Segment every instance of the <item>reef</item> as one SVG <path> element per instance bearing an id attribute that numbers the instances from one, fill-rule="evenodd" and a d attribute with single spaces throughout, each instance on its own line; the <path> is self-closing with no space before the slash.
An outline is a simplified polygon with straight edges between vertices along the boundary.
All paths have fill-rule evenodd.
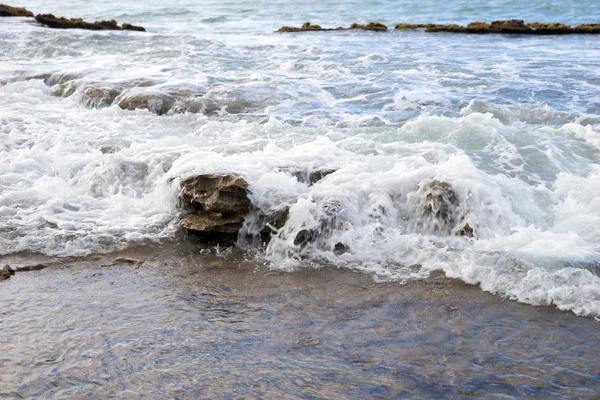
<path id="1" fill-rule="evenodd" d="M 34 14 L 30 11 L 24 8 L 15 7 L 7 6 L 9 5 L 0 4 L 0 17 L 34 17 Z"/>
<path id="2" fill-rule="evenodd" d="M 313 25 L 309 22 L 305 22 L 300 28 L 294 27 L 285 26 L 276 31 L 281 33 L 290 32 L 298 32 L 321 31 L 338 31 L 357 30 L 361 30 L 381 32 L 387 31 L 387 26 L 377 22 L 370 22 L 367 24 L 360 24 L 354 23 L 350 25 L 352 26 L 346 28 L 342 27 L 332 28 L 323 28 L 319 25 Z"/>
<path id="3" fill-rule="evenodd" d="M 395 26 L 394 30 L 412 30 L 423 29 L 427 32 L 441 32 L 483 34 L 519 34 L 542 35 L 579 34 L 596 34 L 600 33 L 600 24 L 581 24 L 573 27 L 559 23 L 542 23 L 536 22 L 526 23 L 522 20 L 498 20 L 490 23 L 482 22 L 474 22 L 470 23 L 466 26 L 462 26 L 455 24 L 416 24 L 400 23 Z M 388 30 L 387 26 L 377 22 L 370 22 L 365 25 L 353 23 L 349 28 L 340 27 L 336 28 L 326 28 L 306 22 L 300 27 L 294 27 L 284 26 L 276 32 L 294 32 L 327 31 L 363 30 L 379 32 L 384 32 Z"/>
<path id="4" fill-rule="evenodd" d="M 51 14 L 41 14 L 34 17 L 41 24 L 51 28 L 60 29 L 75 29 L 98 30 L 123 30 L 146 31 L 143 27 L 125 23 L 119 26 L 115 20 L 105 20 L 93 22 L 86 22 L 79 18 L 73 18 L 69 19 L 62 17 L 56 17 Z"/>
<path id="5" fill-rule="evenodd" d="M 453 24 L 448 25 L 432 24 L 397 24 L 395 30 L 408 30 L 425 28 L 425 32 L 444 32 L 459 33 L 482 34 L 518 34 L 541 35 L 580 34 L 596 34 L 600 33 L 600 24 L 581 24 L 574 27 L 559 23 L 542 23 L 536 22 L 526 23 L 522 20 L 498 20 L 490 23 L 482 22 L 475 22 L 469 23 L 466 27 Z"/>

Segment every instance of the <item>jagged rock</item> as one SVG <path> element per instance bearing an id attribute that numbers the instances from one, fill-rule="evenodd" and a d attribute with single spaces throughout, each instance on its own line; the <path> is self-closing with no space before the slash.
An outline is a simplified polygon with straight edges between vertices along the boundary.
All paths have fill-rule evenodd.
<path id="1" fill-rule="evenodd" d="M 247 183 L 239 176 L 234 174 L 204 174 L 185 179 L 181 184 L 180 198 L 184 204 L 190 205 L 192 209 L 227 214 L 233 214 L 245 216 L 249 211 L 252 203 L 248 197 L 249 192 Z"/>
<path id="2" fill-rule="evenodd" d="M 383 24 L 376 22 L 369 22 L 369 23 L 365 25 L 357 24 L 355 23 L 351 25 L 349 29 L 354 29 L 365 30 L 370 31 L 383 32 L 387 31 L 387 27 Z"/>
<path id="3" fill-rule="evenodd" d="M 246 216 L 250 212 L 251 202 L 248 196 L 248 185 L 240 176 L 232 174 L 205 174 L 187 178 L 181 182 L 180 198 L 183 208 L 194 211 L 180 220 L 179 225 L 184 228 L 203 235 L 216 238 L 220 236 L 237 234 L 242 227 Z"/>
<path id="4" fill-rule="evenodd" d="M 387 26 L 377 22 L 370 22 L 365 25 L 354 23 L 348 28 L 339 27 L 337 28 L 323 28 L 319 25 L 313 25 L 309 22 L 305 22 L 300 28 L 294 27 L 285 26 L 279 29 L 277 32 L 296 32 L 319 31 L 331 31 L 354 30 L 364 30 L 382 32 L 387 31 Z"/>
<path id="5" fill-rule="evenodd" d="M 278 32 L 296 32 L 315 31 L 321 31 L 324 29 L 319 25 L 311 25 L 311 23 L 310 22 L 306 22 L 300 28 L 292 27 L 285 26 L 279 29 Z"/>
<path id="6" fill-rule="evenodd" d="M 236 214 L 224 214 L 205 211 L 201 210 L 182 218 L 179 223 L 180 226 L 189 230 L 200 232 L 229 233 L 237 233 L 242 227 L 244 221 L 244 217 Z"/>
<path id="7" fill-rule="evenodd" d="M 14 275 L 15 271 L 8 265 L 6 265 L 1 269 L 0 270 L 0 281 L 8 279 L 13 275 Z"/>
<path id="8" fill-rule="evenodd" d="M 429 26 L 426 28 L 426 32 L 444 32 L 461 33 L 466 32 L 466 28 L 455 24 L 452 24 L 448 25 L 433 25 Z"/>
<path id="9" fill-rule="evenodd" d="M 51 28 L 60 29 L 75 29 L 98 30 L 125 30 L 146 31 L 143 27 L 126 24 L 119 26 L 115 20 L 105 20 L 93 22 L 86 22 L 79 18 L 73 18 L 69 19 L 62 17 L 56 17 L 51 14 L 40 14 L 34 17 L 41 24 Z"/>
<path id="10" fill-rule="evenodd" d="M 556 23 L 552 23 L 546 24 L 534 22 L 527 25 L 533 28 L 532 33 L 543 35 L 567 34 L 572 33 L 579 33 L 578 31 L 573 29 L 569 26 L 564 24 Z M 588 33 L 593 33 L 592 31 Z"/>
<path id="11" fill-rule="evenodd" d="M 123 23 L 121 29 L 124 30 L 129 30 L 136 31 L 145 32 L 145 28 L 141 27 L 142 26 L 137 26 L 126 23 Z"/>
<path id="12" fill-rule="evenodd" d="M 307 169 L 303 169 L 296 167 L 283 167 L 278 169 L 278 171 L 282 171 L 295 177 L 299 182 L 304 183 L 310 186 L 313 185 L 327 176 L 337 171 L 338 170 L 326 168 L 322 169 L 315 169 L 311 170 Z"/>
<path id="13" fill-rule="evenodd" d="M 422 24 L 413 24 L 399 23 L 401 24 L 396 24 L 395 27 L 396 30 L 413 30 L 426 27 L 426 25 Z"/>
<path id="14" fill-rule="evenodd" d="M 130 110 L 141 109 L 145 109 L 158 115 L 166 114 L 175 104 L 175 100 L 172 96 L 161 93 L 140 93 L 126 96 L 119 100 L 118 104 L 120 108 Z"/>
<path id="15" fill-rule="evenodd" d="M 110 106 L 122 91 L 114 88 L 110 88 L 94 87 L 90 86 L 83 89 L 83 91 L 81 95 L 82 101 L 87 107 L 94 108 L 100 108 Z"/>
<path id="16" fill-rule="evenodd" d="M 7 6 L 9 5 L 0 4 L 0 17 L 34 17 L 34 14 L 30 11 L 24 8 L 15 7 Z"/>
<path id="17" fill-rule="evenodd" d="M 308 182 L 311 186 L 312 185 L 316 183 L 332 173 L 336 172 L 336 170 L 334 169 L 316 169 L 318 170 L 313 170 L 308 173 Z"/>
<path id="18" fill-rule="evenodd" d="M 466 220 L 466 212 L 451 185 L 447 182 L 436 180 L 422 182 L 418 192 L 420 199 L 419 205 L 420 211 L 418 217 L 418 225 L 421 230 L 430 233 L 447 235 L 448 234 L 470 237 L 474 237 L 474 230 Z"/>
<path id="19" fill-rule="evenodd" d="M 574 27 L 573 30 L 577 32 L 577 33 L 590 34 L 600 34 L 600 24 L 581 24 Z"/>
<path id="20" fill-rule="evenodd" d="M 494 21 L 490 24 L 490 28 L 493 32 L 502 33 L 530 33 L 531 29 L 528 25 L 525 25 L 523 20 L 498 20 Z"/>

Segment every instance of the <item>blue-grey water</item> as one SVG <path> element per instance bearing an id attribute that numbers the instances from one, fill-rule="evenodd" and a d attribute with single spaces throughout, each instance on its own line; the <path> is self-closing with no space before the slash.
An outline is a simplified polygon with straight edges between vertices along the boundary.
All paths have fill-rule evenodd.
<path id="1" fill-rule="evenodd" d="M 148 32 L 54 30 L 40 26 L 32 18 L 0 18 L 0 262 L 19 255 L 62 257 L 94 256 L 156 243 L 180 241 L 178 195 L 180 178 L 204 172 L 238 173 L 248 182 L 253 205 L 266 212 L 289 204 L 289 220 L 268 244 L 244 246 L 241 258 L 279 275 L 311 271 L 315 279 L 332 267 L 357 271 L 380 285 L 412 283 L 443 275 L 497 295 L 499 305 L 513 300 L 533 306 L 553 306 L 586 325 L 600 314 L 600 35 L 535 36 L 428 33 L 423 31 L 275 33 L 283 25 L 299 26 L 307 20 L 328 28 L 378 20 L 392 28 L 397 23 L 465 23 L 509 18 L 572 24 L 600 22 L 600 3 L 593 1 L 381 1 L 157 2 L 110 1 L 101 2 L 63 1 L 22 1 L 18 4 L 35 12 L 90 20 L 110 19 L 144 26 Z M 460 224 L 441 231 L 421 213 L 428 186 L 440 181 L 448 183 L 456 196 Z M 293 242 L 303 229 L 317 230 L 334 204 L 337 227 L 306 247 Z M 50 396 L 36 385 L 11 382 L 10 396 Z M 297 179 L 291 171 L 336 170 L 312 186 Z M 598 386 L 597 363 L 588 358 L 582 387 Z M 15 319 L 22 311 L 18 290 L 4 298 Z M 474 238 L 455 235 L 466 223 L 474 230 Z M 541 392 L 537 395 L 577 396 L 574 392 Z M 387 392 L 387 396 L 429 393 L 428 391 Z M 522 396 L 502 385 L 501 395 Z M 0 360 L 0 370 L 18 359 Z M 245 229 L 252 233 L 254 221 L 249 217 Z M 475 387 L 473 396 L 488 396 Z M 554 369 L 542 386 L 550 385 Z"/>

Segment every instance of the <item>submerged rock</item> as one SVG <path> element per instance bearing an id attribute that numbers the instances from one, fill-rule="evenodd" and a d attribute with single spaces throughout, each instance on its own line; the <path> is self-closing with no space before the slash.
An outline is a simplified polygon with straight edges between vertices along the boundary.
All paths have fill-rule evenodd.
<path id="1" fill-rule="evenodd" d="M 474 230 L 466 220 L 466 209 L 459 199 L 451 185 L 447 182 L 436 180 L 429 180 L 421 183 L 418 193 L 420 199 L 419 204 L 418 227 L 422 230 L 429 233 L 447 235 L 447 234 L 470 237 L 474 237 Z"/>
<path id="2" fill-rule="evenodd" d="M 13 275 L 14 275 L 15 271 L 8 265 L 6 265 L 1 269 L 0 270 L 0 281 L 8 279 Z"/>
<path id="3" fill-rule="evenodd" d="M 52 14 L 40 14 L 34 17 L 41 24 L 51 28 L 60 29 L 75 29 L 98 30 L 125 30 L 146 31 L 143 27 L 130 25 L 125 23 L 120 27 L 115 20 L 105 20 L 93 22 L 86 22 L 79 18 L 73 18 L 69 19 L 62 17 L 56 17 Z"/>
<path id="4" fill-rule="evenodd" d="M 111 105 L 120 94 L 121 90 L 114 88 L 107 88 L 101 87 L 89 86 L 84 88 L 81 94 L 81 100 L 83 104 L 90 108 L 101 108 L 106 107 Z"/>
<path id="5" fill-rule="evenodd" d="M 175 98 L 167 94 L 161 93 L 138 93 L 125 96 L 118 101 L 118 104 L 120 108 L 128 110 L 145 109 L 158 115 L 165 115 L 175 104 Z"/>
<path id="6" fill-rule="evenodd" d="M 15 7 L 7 6 L 9 5 L 0 4 L 0 17 L 34 17 L 34 14 L 30 11 L 24 8 Z"/>

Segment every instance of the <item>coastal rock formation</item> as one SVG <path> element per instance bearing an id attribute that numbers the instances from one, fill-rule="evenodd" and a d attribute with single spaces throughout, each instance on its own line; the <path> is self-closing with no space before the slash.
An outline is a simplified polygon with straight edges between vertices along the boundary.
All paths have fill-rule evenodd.
<path id="1" fill-rule="evenodd" d="M 97 87 L 93 86 L 89 86 L 84 88 L 81 94 L 81 100 L 87 107 L 92 108 L 101 108 L 110 106 L 120 94 L 121 90 L 114 88 Z"/>
<path id="2" fill-rule="evenodd" d="M 0 270 L 0 281 L 8 279 L 13 275 L 14 275 L 15 271 L 8 265 L 6 265 L 1 269 Z"/>
<path id="3" fill-rule="evenodd" d="M 24 8 L 15 7 L 7 6 L 9 5 L 0 4 L 0 17 L 34 17 L 34 14 L 30 11 Z"/>
<path id="4" fill-rule="evenodd" d="M 187 178 L 181 182 L 180 199 L 184 208 L 193 210 L 193 212 L 184 217 L 179 223 L 181 227 L 193 231 L 203 233 L 237 233 L 242 227 L 243 222 L 251 207 L 251 202 L 249 198 L 248 184 L 240 176 L 233 174 L 204 174 Z"/>
<path id="5" fill-rule="evenodd" d="M 387 27 L 383 24 L 376 22 L 369 22 L 368 24 L 364 25 L 353 23 L 350 27 L 349 29 L 355 29 L 373 31 L 379 32 L 383 32 L 387 31 Z"/>
<path id="6" fill-rule="evenodd" d="M 158 115 L 164 115 L 174 106 L 175 100 L 172 96 L 162 93 L 139 93 L 125 96 L 118 101 L 118 104 L 120 108 L 128 110 L 145 109 Z"/>
<path id="7" fill-rule="evenodd" d="M 357 30 L 362 30 L 382 32 L 387 31 L 387 26 L 377 22 L 369 22 L 367 25 L 354 23 L 349 27 L 347 28 L 340 27 L 334 28 L 323 28 L 319 25 L 313 25 L 309 22 L 305 22 L 300 28 L 294 27 L 285 26 L 276 31 L 281 33 L 286 32 L 297 32 L 320 31 L 334 31 Z"/>
<path id="8" fill-rule="evenodd" d="M 51 14 L 41 14 L 34 17 L 41 24 L 51 28 L 60 29 L 75 29 L 98 30 L 123 30 L 146 31 L 143 27 L 130 25 L 125 23 L 120 27 L 115 20 L 105 20 L 93 22 L 86 22 L 79 18 L 73 18 L 69 19 L 62 17 L 56 17 Z"/>
<path id="9" fill-rule="evenodd" d="M 526 24 L 523 20 L 498 20 L 491 23 L 481 22 L 475 22 L 469 23 L 466 27 L 453 24 L 448 25 L 436 24 L 406 24 L 402 23 L 395 26 L 395 30 L 411 30 L 425 28 L 425 32 L 445 32 L 458 33 L 489 34 L 493 33 L 500 34 L 521 34 L 544 35 L 569 34 L 600 34 L 600 24 L 582 24 L 572 27 L 568 25 L 557 23 L 544 23 L 534 22 Z"/>
<path id="10" fill-rule="evenodd" d="M 419 199 L 419 207 L 418 224 L 420 229 L 433 234 L 451 234 L 459 236 L 474 237 L 474 231 L 468 222 L 465 221 L 465 216 L 458 197 L 450 184 L 447 182 L 436 180 L 431 180 L 422 182 L 418 191 Z"/>

